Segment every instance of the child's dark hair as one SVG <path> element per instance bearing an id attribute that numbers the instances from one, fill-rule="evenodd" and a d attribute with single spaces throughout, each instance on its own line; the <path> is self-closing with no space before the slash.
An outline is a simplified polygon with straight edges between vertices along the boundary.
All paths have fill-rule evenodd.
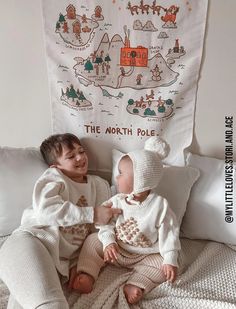
<path id="1" fill-rule="evenodd" d="M 74 144 L 78 144 L 81 145 L 79 138 L 73 134 L 69 133 L 64 133 L 66 134 L 57 134 L 49 136 L 48 138 L 43 141 L 40 147 L 40 151 L 45 161 L 49 166 L 56 163 L 57 162 L 57 158 L 61 156 L 62 154 L 62 150 L 63 150 L 62 146 L 64 146 L 72 150 L 74 148 Z"/>

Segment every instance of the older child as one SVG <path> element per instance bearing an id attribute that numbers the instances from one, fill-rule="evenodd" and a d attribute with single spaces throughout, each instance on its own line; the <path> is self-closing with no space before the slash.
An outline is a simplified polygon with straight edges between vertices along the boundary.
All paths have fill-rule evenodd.
<path id="1" fill-rule="evenodd" d="M 97 239 L 97 234 L 91 234 L 86 240 L 81 250 L 77 266 L 77 270 L 78 274 L 73 283 L 73 287 L 82 293 L 88 293 L 92 291 L 93 285 L 98 276 L 100 269 L 104 266 L 105 262 L 111 262 L 118 266 L 123 266 L 134 270 L 124 287 L 124 292 L 128 303 L 132 304 L 136 303 L 142 298 L 143 294 L 148 292 L 159 284 L 167 280 L 172 282 L 176 279 L 177 269 L 177 259 L 180 248 L 179 236 L 179 228 L 174 214 L 169 207 L 166 199 L 156 194 L 153 190 L 158 184 L 161 178 L 163 168 L 161 161 L 168 154 L 169 148 L 166 142 L 157 137 L 153 137 L 146 142 L 144 150 L 137 150 L 129 153 L 121 158 L 119 165 L 119 174 L 117 177 L 117 186 L 120 193 L 111 198 L 114 208 L 121 208 L 124 212 L 113 220 L 109 225 L 101 226 Z"/>
<path id="2" fill-rule="evenodd" d="M 121 212 L 106 206 L 97 207 L 110 196 L 110 189 L 108 183 L 98 176 L 87 175 L 88 165 L 88 158 L 84 149 L 79 140 L 75 135 L 67 133 L 50 136 L 42 143 L 40 149 L 45 162 L 50 166 L 38 180 L 34 187 L 32 207 L 24 211 L 21 225 L 4 244 L 0 252 L 0 276 L 11 292 L 11 306 L 15 308 L 17 302 L 25 309 L 39 308 L 44 309 L 64 309 L 69 308 L 63 293 L 58 274 L 64 278 L 68 278 L 73 259 L 78 255 L 78 251 L 89 232 L 93 222 L 100 224 L 106 224 L 114 214 Z"/>

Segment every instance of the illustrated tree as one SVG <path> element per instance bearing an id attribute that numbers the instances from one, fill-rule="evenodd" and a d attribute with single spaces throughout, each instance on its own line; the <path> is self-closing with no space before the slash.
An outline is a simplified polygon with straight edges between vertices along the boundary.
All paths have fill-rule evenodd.
<path id="1" fill-rule="evenodd" d="M 89 74 L 92 69 L 93 71 L 93 65 L 90 60 L 91 59 L 88 59 L 85 64 L 84 66 L 86 71 L 88 71 Z"/>
<path id="2" fill-rule="evenodd" d="M 56 30 L 59 30 L 61 26 L 59 20 L 56 24 Z"/>
<path id="3" fill-rule="evenodd" d="M 146 110 L 145 108 L 144 115 L 147 116 L 155 116 L 156 115 L 155 111 L 150 109 L 151 108 L 147 108 Z"/>
<path id="4" fill-rule="evenodd" d="M 109 55 L 110 54 L 107 54 L 104 60 L 108 63 L 112 60 L 111 59 Z"/>
<path id="5" fill-rule="evenodd" d="M 165 106 L 163 105 L 158 107 L 158 112 L 163 113 L 165 112 Z"/>
<path id="6" fill-rule="evenodd" d="M 129 99 L 128 101 L 128 105 L 133 105 L 134 104 L 134 100 L 133 99 Z"/>
<path id="7" fill-rule="evenodd" d="M 171 105 L 173 105 L 173 103 L 172 99 L 167 99 L 166 102 L 166 104 L 170 106 Z"/>
<path id="8" fill-rule="evenodd" d="M 60 24 L 61 23 L 65 22 L 65 18 L 63 14 L 61 13 L 60 12 L 59 19 Z"/>
<path id="9" fill-rule="evenodd" d="M 68 99 L 70 96 L 70 91 L 68 86 L 66 89 L 66 95 Z"/>
<path id="10" fill-rule="evenodd" d="M 72 98 L 73 103 L 74 101 L 75 100 L 73 99 L 78 98 L 77 94 L 73 86 L 72 84 L 69 92 L 69 97 Z"/>
<path id="11" fill-rule="evenodd" d="M 82 91 L 81 91 L 79 96 L 79 100 L 83 102 L 83 100 L 86 100 L 85 96 L 84 96 Z"/>

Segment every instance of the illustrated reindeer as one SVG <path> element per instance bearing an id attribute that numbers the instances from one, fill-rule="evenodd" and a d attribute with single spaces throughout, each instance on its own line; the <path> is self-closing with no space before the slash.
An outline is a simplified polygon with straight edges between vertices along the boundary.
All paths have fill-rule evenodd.
<path id="1" fill-rule="evenodd" d="M 143 0 L 141 0 L 140 3 L 139 9 L 140 8 L 142 12 L 142 14 L 144 14 L 145 10 L 148 15 L 149 13 L 149 5 L 147 4 L 143 4 Z"/>
<path id="2" fill-rule="evenodd" d="M 127 8 L 127 10 L 128 8 L 133 16 L 135 11 L 136 14 L 140 14 L 138 12 L 139 7 L 140 6 L 136 5 L 131 6 L 131 2 L 129 0 Z"/>
<path id="3" fill-rule="evenodd" d="M 137 100 L 135 102 L 135 107 L 141 107 L 142 106 L 142 102 L 141 102 Z"/>
<path id="4" fill-rule="evenodd" d="M 178 7 L 174 5 L 171 6 L 167 9 L 165 9 L 166 12 L 165 16 L 163 16 L 161 17 L 162 21 L 167 22 L 171 22 L 175 24 L 176 16 L 179 10 L 179 7 Z"/>
<path id="5" fill-rule="evenodd" d="M 163 9 L 164 9 L 164 8 L 158 5 L 156 5 L 156 0 L 154 0 L 152 4 L 152 6 L 148 6 L 152 9 L 153 14 L 157 13 L 158 17 L 160 14 L 160 10 Z"/>

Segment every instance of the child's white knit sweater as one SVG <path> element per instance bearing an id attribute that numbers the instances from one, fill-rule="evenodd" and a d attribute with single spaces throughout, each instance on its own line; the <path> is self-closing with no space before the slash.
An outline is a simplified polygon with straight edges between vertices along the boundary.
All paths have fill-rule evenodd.
<path id="1" fill-rule="evenodd" d="M 98 236 L 103 245 L 103 249 L 111 243 L 118 243 L 119 246 L 125 249 L 130 253 L 145 254 L 160 253 L 164 260 L 162 264 L 169 264 L 174 266 L 178 266 L 177 259 L 180 248 L 179 233 L 179 228 L 174 214 L 170 208 L 166 199 L 151 191 L 147 198 L 141 203 L 131 200 L 132 206 L 127 201 L 127 195 L 123 194 L 118 194 L 111 198 L 114 208 L 121 208 L 124 212 L 116 218 L 112 220 L 110 225 L 100 226 Z"/>
<path id="2" fill-rule="evenodd" d="M 32 206 L 24 211 L 22 218 L 21 226 L 14 232 L 23 231 L 28 232 L 39 238 L 49 251 L 59 272 L 67 277 L 68 273 L 68 267 L 69 259 L 78 254 L 78 251 L 89 232 L 93 222 L 94 216 L 94 207 L 99 206 L 110 197 L 110 188 L 108 182 L 97 176 L 87 175 L 87 183 L 78 183 L 73 181 L 56 168 L 48 168 L 35 184 L 33 195 L 33 202 Z"/>

